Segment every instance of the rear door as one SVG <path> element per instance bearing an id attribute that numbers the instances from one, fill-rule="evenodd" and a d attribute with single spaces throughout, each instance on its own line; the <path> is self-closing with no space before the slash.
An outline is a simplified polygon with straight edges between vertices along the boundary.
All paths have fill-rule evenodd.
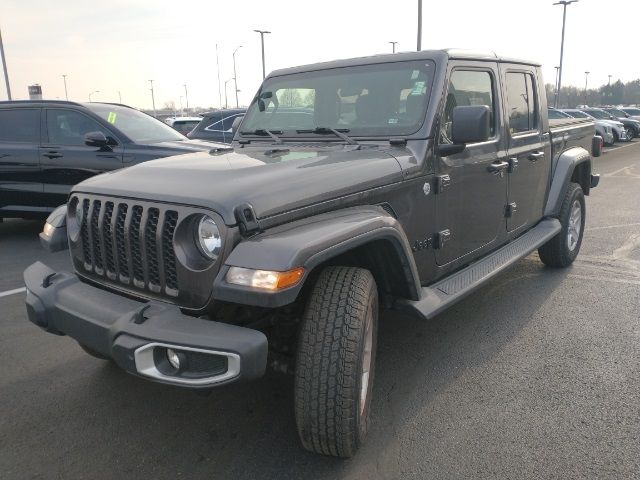
<path id="1" fill-rule="evenodd" d="M 542 217 L 551 162 L 551 151 L 549 134 L 540 112 L 544 99 L 540 98 L 541 85 L 537 82 L 536 68 L 519 65 L 503 65 L 502 69 L 505 98 L 504 105 L 508 136 L 508 160 L 510 165 L 508 177 L 508 198 L 506 210 L 507 224 L 507 232 L 516 232 L 534 224 Z"/>
<path id="2" fill-rule="evenodd" d="M 112 132 L 107 128 L 90 116 L 76 110 L 61 108 L 49 108 L 45 110 L 44 134 L 43 143 L 40 149 L 40 155 L 45 196 L 51 203 L 64 204 L 72 186 L 92 176 L 108 171 L 123 167 L 123 148 Z M 112 141 L 112 145 L 105 147 L 95 147 L 87 146 L 84 141 L 84 134 L 99 131 Z"/>
<path id="3" fill-rule="evenodd" d="M 438 265 L 445 265 L 457 259 L 471 260 L 480 254 L 479 250 L 486 250 L 498 245 L 505 238 L 504 219 L 504 208 L 507 188 L 506 167 L 506 152 L 503 135 L 502 116 L 499 105 L 499 71 L 496 63 L 480 62 L 451 63 L 450 78 L 445 96 L 445 103 L 440 122 L 440 144 L 451 143 L 451 118 L 454 107 L 468 105 L 488 105 L 492 111 L 491 138 L 485 142 L 467 145 L 461 153 L 438 158 L 438 168 L 437 207 L 439 248 L 435 251 Z"/>
<path id="4" fill-rule="evenodd" d="M 19 209 L 35 210 L 42 207 L 43 186 L 40 177 L 40 168 L 38 156 L 38 150 L 40 131 L 40 108 L 8 108 L 0 110 L 0 209 Z"/>

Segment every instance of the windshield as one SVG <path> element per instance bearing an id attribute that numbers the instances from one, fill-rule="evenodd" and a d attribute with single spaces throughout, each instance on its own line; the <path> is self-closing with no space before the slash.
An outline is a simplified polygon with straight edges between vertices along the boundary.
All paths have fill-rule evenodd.
<path id="1" fill-rule="evenodd" d="M 637 116 L 640 115 L 640 109 L 632 108 L 625 108 L 624 111 L 631 115 Z"/>
<path id="2" fill-rule="evenodd" d="M 611 114 L 617 117 L 622 118 L 626 118 L 626 116 L 625 112 L 622 111 L 617 109 L 607 109 L 606 111 Z"/>
<path id="3" fill-rule="evenodd" d="M 600 110 L 595 109 L 593 110 L 586 110 L 586 113 L 597 119 L 606 120 L 610 120 L 612 115 L 608 113 Z"/>
<path id="4" fill-rule="evenodd" d="M 551 119 L 563 119 L 570 118 L 570 116 L 557 110 L 552 109 L 548 109 L 548 118 Z"/>
<path id="5" fill-rule="evenodd" d="M 292 136 L 314 136 L 309 132 L 319 127 L 349 132 L 349 136 L 382 136 L 386 137 L 411 134 L 419 130 L 424 120 L 435 64 L 430 61 L 414 61 L 338 68 L 286 75 L 267 79 L 250 106 L 242 124 L 243 135 L 262 130 L 280 131 L 283 137 Z"/>
<path id="6" fill-rule="evenodd" d="M 86 107 L 116 127 L 132 140 L 136 143 L 146 144 L 157 143 L 167 141 L 181 141 L 186 140 L 186 137 L 164 123 L 150 116 L 132 108 L 106 104 L 85 104 Z"/>

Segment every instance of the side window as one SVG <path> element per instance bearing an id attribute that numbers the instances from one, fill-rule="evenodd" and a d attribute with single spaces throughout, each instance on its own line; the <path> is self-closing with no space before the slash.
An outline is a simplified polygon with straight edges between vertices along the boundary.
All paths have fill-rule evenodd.
<path id="1" fill-rule="evenodd" d="M 484 105 L 489 106 L 492 112 L 491 119 L 491 136 L 495 135 L 495 100 L 493 78 L 489 72 L 485 71 L 459 70 L 454 70 L 451 75 L 449 88 L 445 104 L 445 108 L 440 129 L 440 142 L 451 144 L 451 129 L 453 109 L 458 106 L 473 106 Z"/>
<path id="2" fill-rule="evenodd" d="M 108 137 L 112 135 L 97 122 L 85 115 L 71 110 L 57 109 L 49 109 L 47 112 L 47 126 L 49 143 L 61 145 L 81 146 L 84 145 L 84 136 L 86 133 L 99 131 Z"/>
<path id="3" fill-rule="evenodd" d="M 0 142 L 35 143 L 39 143 L 40 109 L 21 109 L 4 109 L 0 110 Z"/>
<path id="4" fill-rule="evenodd" d="M 507 108 L 510 132 L 513 134 L 535 130 L 538 128 L 538 120 L 536 96 L 534 88 L 534 82 L 531 74 L 518 72 L 508 72 L 506 76 Z"/>

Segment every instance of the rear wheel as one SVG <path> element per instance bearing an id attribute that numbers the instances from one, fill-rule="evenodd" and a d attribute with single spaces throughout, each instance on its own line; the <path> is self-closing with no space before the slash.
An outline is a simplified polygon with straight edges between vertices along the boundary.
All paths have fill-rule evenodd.
<path id="1" fill-rule="evenodd" d="M 295 384 L 295 413 L 298 432 L 305 449 L 321 454 L 342 457 L 353 456 L 367 433 L 375 362 L 378 310 L 378 294 L 375 280 L 369 270 L 353 267 L 327 267 L 321 273 L 314 287 L 303 317 L 297 353 Z"/>
<path id="2" fill-rule="evenodd" d="M 578 254 L 581 246 L 583 236 L 585 220 L 585 204 L 584 195 L 580 185 L 574 183 L 570 183 L 566 192 L 558 219 L 560 220 L 562 227 L 560 232 L 554 237 L 538 249 L 539 256 L 543 263 L 549 266 L 559 268 L 567 267 L 574 261 Z"/>

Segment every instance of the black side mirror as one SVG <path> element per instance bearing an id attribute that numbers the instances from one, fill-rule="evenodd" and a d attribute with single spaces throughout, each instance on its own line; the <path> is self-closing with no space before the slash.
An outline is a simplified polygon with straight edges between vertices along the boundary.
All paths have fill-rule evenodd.
<path id="1" fill-rule="evenodd" d="M 99 131 L 89 132 L 84 135 L 84 141 L 87 146 L 98 147 L 103 147 L 108 146 L 109 142 L 107 138 L 103 133 Z"/>
<path id="2" fill-rule="evenodd" d="M 232 133 L 235 137 L 235 134 L 238 130 L 242 122 L 244 116 L 243 115 L 241 116 L 237 116 L 234 120 L 231 127 Z"/>
<path id="3" fill-rule="evenodd" d="M 453 109 L 452 118 L 452 140 L 454 144 L 465 144 L 482 142 L 488 140 L 490 135 L 491 110 L 489 106 L 484 105 L 480 106 L 458 106 Z"/>
<path id="4" fill-rule="evenodd" d="M 474 143 L 483 142 L 489 139 L 491 134 L 491 110 L 489 106 L 483 105 L 479 106 L 462 106 L 454 107 L 452 114 L 451 129 L 451 138 L 452 144 L 439 145 L 439 152 L 441 156 L 446 156 L 462 152 L 468 143 Z"/>

